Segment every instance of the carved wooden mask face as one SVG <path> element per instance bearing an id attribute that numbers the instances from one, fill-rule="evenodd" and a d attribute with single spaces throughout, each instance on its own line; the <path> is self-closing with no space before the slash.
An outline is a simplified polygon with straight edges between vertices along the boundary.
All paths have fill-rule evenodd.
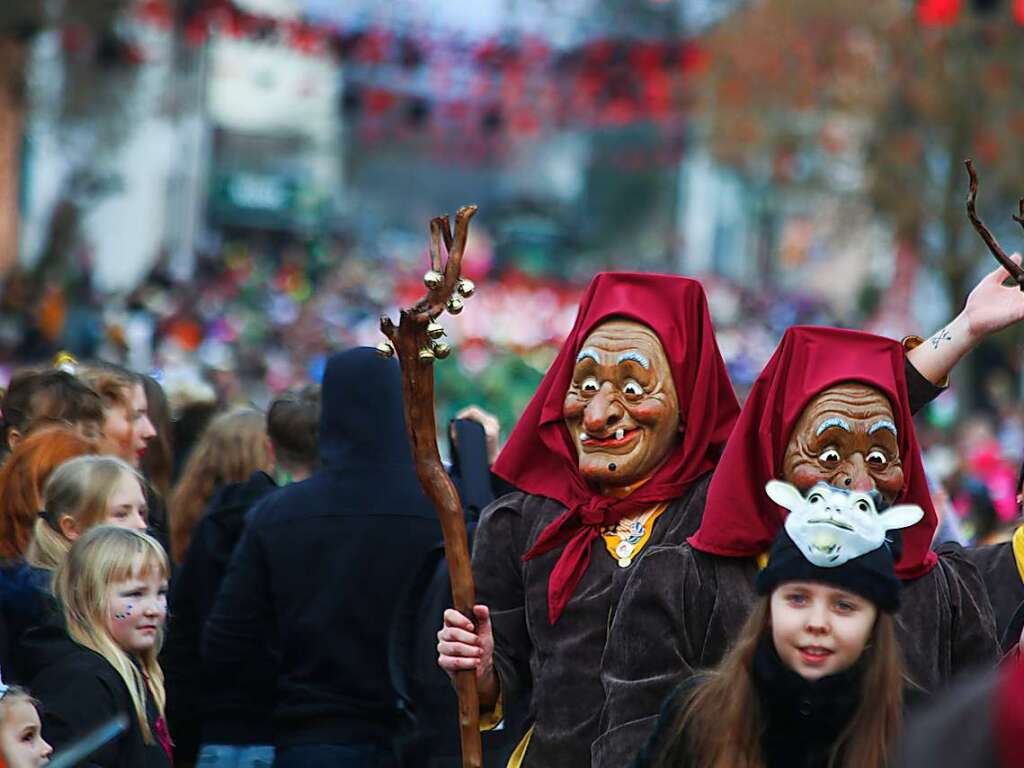
<path id="1" fill-rule="evenodd" d="M 582 344 L 561 411 L 579 457 L 580 474 L 597 487 L 618 487 L 630 485 L 650 475 L 668 455 L 679 431 L 679 402 L 665 350 L 655 333 L 645 325 L 628 320 L 611 320 L 597 326 Z"/>
<path id="2" fill-rule="evenodd" d="M 905 484 L 893 411 L 887 398 L 875 388 L 853 382 L 843 382 L 821 392 L 807 405 L 794 427 L 783 461 L 783 478 L 805 493 L 819 481 L 838 487 L 858 491 L 877 489 L 887 502 L 893 502 Z"/>

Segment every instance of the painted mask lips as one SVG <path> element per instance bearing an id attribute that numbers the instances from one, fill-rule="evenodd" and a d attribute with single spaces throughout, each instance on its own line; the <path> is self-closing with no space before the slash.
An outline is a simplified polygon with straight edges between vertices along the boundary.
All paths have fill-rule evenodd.
<path id="1" fill-rule="evenodd" d="M 843 520 L 831 517 L 826 517 L 822 518 L 815 518 L 807 520 L 807 524 L 827 524 L 848 531 L 853 532 L 854 528 Z"/>
<path id="2" fill-rule="evenodd" d="M 804 663 L 810 666 L 818 666 L 823 665 L 834 652 L 821 646 L 811 645 L 798 647 L 801 658 Z"/>
<path id="3" fill-rule="evenodd" d="M 607 437 L 601 438 L 589 436 L 581 440 L 582 446 L 586 448 L 619 448 L 632 444 L 635 439 L 639 437 L 640 430 L 636 428 L 628 430 L 618 430 Z"/>

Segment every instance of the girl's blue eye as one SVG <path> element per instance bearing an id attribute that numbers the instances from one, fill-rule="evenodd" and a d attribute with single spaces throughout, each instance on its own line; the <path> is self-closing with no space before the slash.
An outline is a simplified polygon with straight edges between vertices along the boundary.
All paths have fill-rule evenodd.
<path id="1" fill-rule="evenodd" d="M 855 611 L 856 607 L 852 602 L 841 600 L 836 603 L 836 606 L 840 611 L 847 612 Z"/>
<path id="2" fill-rule="evenodd" d="M 806 601 L 806 597 L 803 594 L 794 593 L 787 596 L 787 600 L 791 603 L 798 604 L 802 604 Z"/>

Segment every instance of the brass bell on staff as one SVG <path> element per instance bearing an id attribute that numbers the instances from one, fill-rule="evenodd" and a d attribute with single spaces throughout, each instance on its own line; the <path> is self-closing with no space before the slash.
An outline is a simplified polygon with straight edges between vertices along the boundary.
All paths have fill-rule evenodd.
<path id="1" fill-rule="evenodd" d="M 429 270 L 424 274 L 423 279 L 424 284 L 429 290 L 433 290 L 440 286 L 444 279 L 442 274 L 435 270 Z"/>
<path id="2" fill-rule="evenodd" d="M 445 342 L 439 342 L 433 345 L 433 352 L 437 359 L 445 359 L 451 354 L 452 346 Z"/>
<path id="3" fill-rule="evenodd" d="M 431 362 L 435 359 L 435 355 L 434 351 L 428 348 L 423 348 L 419 350 L 418 357 L 421 362 Z"/>
<path id="4" fill-rule="evenodd" d="M 455 315 L 459 314 L 464 309 L 464 302 L 459 296 L 452 296 L 447 303 L 447 310 L 450 314 Z"/>
<path id="5" fill-rule="evenodd" d="M 384 340 L 376 345 L 376 350 L 377 354 L 384 358 L 392 358 L 395 354 L 395 350 L 391 342 L 387 340 Z"/>
<path id="6" fill-rule="evenodd" d="M 463 278 L 458 281 L 457 288 L 459 294 L 464 298 L 469 298 L 475 293 L 475 285 L 471 280 Z"/>
<path id="7" fill-rule="evenodd" d="M 443 326 L 435 321 L 431 321 L 426 328 L 426 332 L 429 338 L 433 340 L 439 339 L 445 335 L 445 330 Z"/>

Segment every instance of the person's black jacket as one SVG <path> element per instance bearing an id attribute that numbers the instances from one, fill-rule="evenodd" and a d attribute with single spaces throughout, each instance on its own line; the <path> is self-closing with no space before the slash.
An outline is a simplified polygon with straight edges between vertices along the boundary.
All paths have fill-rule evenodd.
<path id="1" fill-rule="evenodd" d="M 389 742 L 401 718 L 388 667 L 388 636 L 401 590 L 442 536 L 434 509 L 419 488 L 406 432 L 397 362 L 380 358 L 373 349 L 359 348 L 331 357 L 324 376 L 320 439 L 321 469 L 308 479 L 283 488 L 258 503 L 251 512 L 207 624 L 202 648 L 206 673 L 244 682 L 268 663 L 268 648 L 278 648 L 279 658 L 273 688 L 262 693 L 274 703 L 275 744 Z"/>
<path id="2" fill-rule="evenodd" d="M 761 742 L 765 768 L 826 768 L 834 745 L 856 710 L 860 695 L 860 665 L 812 682 L 804 679 L 780 660 L 770 636 L 766 635 L 758 645 L 754 660 L 754 681 L 765 726 Z M 669 750 L 673 767 L 684 768 L 697 764 L 685 738 L 673 739 L 676 721 L 707 676 L 695 676 L 681 683 L 665 702 L 655 730 L 634 763 L 633 768 L 649 768 L 665 750 Z"/>
<path id="3" fill-rule="evenodd" d="M 193 759 L 200 744 L 268 744 L 272 730 L 270 719 L 271 701 L 265 694 L 254 697 L 215 674 L 204 674 L 200 664 L 201 635 L 232 555 L 244 527 L 245 516 L 258 501 L 277 488 L 272 477 L 258 470 L 246 482 L 227 484 L 216 494 L 194 528 L 188 550 L 172 584 L 169 601 L 168 634 L 160 660 L 166 678 L 168 722 L 175 739 L 175 759 Z"/>
<path id="4" fill-rule="evenodd" d="M 49 590 L 51 572 L 30 566 L 23 561 L 5 563 L 0 568 L 0 672 L 5 683 L 25 685 L 27 681 L 22 662 L 24 656 L 21 646 L 22 639 L 28 630 L 43 623 L 57 614 L 59 610 Z"/>
<path id="5" fill-rule="evenodd" d="M 170 768 L 171 763 L 156 737 L 157 710 L 151 696 L 147 696 L 147 716 L 154 743 L 146 744 L 126 685 L 113 666 L 98 654 L 74 642 L 57 622 L 49 622 L 28 632 L 24 642 L 26 650 L 25 667 L 29 673 L 29 690 L 41 702 L 42 735 L 57 752 L 122 712 L 128 716 L 128 729 L 77 765 L 89 768 Z"/>

